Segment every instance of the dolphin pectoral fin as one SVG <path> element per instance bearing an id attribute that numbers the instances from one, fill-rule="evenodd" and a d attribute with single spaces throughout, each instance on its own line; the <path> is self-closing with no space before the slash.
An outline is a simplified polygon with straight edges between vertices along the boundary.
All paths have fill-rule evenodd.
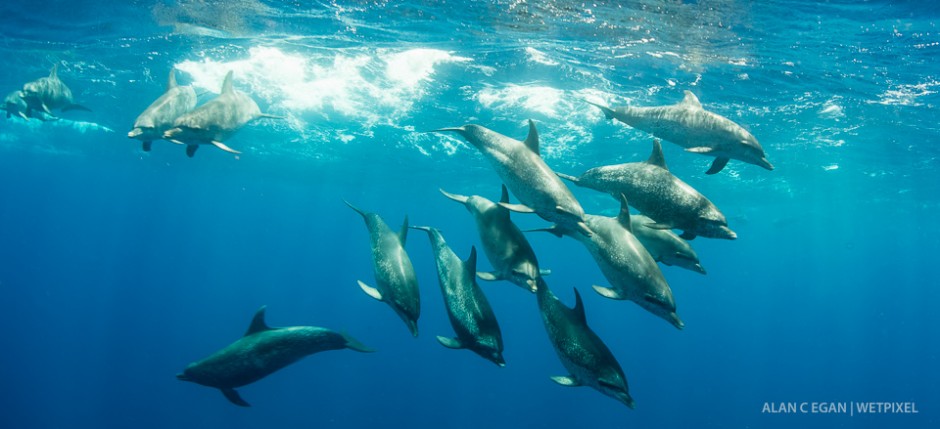
<path id="1" fill-rule="evenodd" d="M 550 379 L 556 383 L 560 385 L 570 387 L 574 387 L 581 386 L 580 382 L 572 376 L 551 376 Z"/>
<path id="2" fill-rule="evenodd" d="M 717 157 L 713 162 L 710 167 L 705 174 L 710 175 L 716 174 L 722 170 L 727 164 L 730 160 L 730 158 L 724 157 Z"/>
<path id="3" fill-rule="evenodd" d="M 17 115 L 25 120 L 29 120 L 30 118 L 23 112 L 17 112 Z M 8 119 L 10 116 L 9 112 L 7 115 Z"/>
<path id="4" fill-rule="evenodd" d="M 350 349 L 356 351 L 366 353 L 371 353 L 376 351 L 364 345 L 344 332 L 340 333 L 346 342 L 345 346 Z"/>
<path id="5" fill-rule="evenodd" d="M 250 404 L 242 399 L 237 391 L 231 388 L 224 388 L 220 389 L 224 396 L 231 402 L 236 405 L 244 407 L 250 407 Z"/>
<path id="6" fill-rule="evenodd" d="M 688 231 L 684 231 L 679 237 L 685 240 L 692 240 L 697 237 L 697 235 Z"/>
<path id="7" fill-rule="evenodd" d="M 69 104 L 62 108 L 62 111 L 78 110 L 90 112 L 92 111 L 91 109 L 81 105 L 77 104 Z"/>
<path id="8" fill-rule="evenodd" d="M 700 147 L 696 147 L 686 148 L 685 151 L 693 153 L 703 154 L 707 154 L 713 152 L 715 149 L 711 147 L 699 146 Z"/>
<path id="9" fill-rule="evenodd" d="M 167 141 L 168 141 L 175 144 L 180 145 L 184 145 L 187 144 L 179 140 L 175 139 L 167 139 Z"/>
<path id="10" fill-rule="evenodd" d="M 466 204 L 469 198 L 469 197 L 461 195 L 448 193 L 442 189 L 438 189 L 445 197 L 463 204 Z"/>
<path id="11" fill-rule="evenodd" d="M 476 276 L 482 280 L 489 281 L 493 281 L 502 280 L 503 278 L 500 273 L 495 271 L 491 272 L 481 272 L 477 271 Z"/>
<path id="12" fill-rule="evenodd" d="M 195 154 L 199 147 L 198 145 L 187 145 L 186 149 L 186 153 L 188 157 L 192 158 Z"/>
<path id="13" fill-rule="evenodd" d="M 235 154 L 238 154 L 242 153 L 233 149 L 232 149 L 223 143 L 218 141 L 217 141 L 212 140 L 211 143 L 212 144 L 220 149 L 221 149 L 227 152 Z"/>
<path id="14" fill-rule="evenodd" d="M 587 237 L 591 237 L 593 235 L 593 231 L 588 227 L 586 223 L 582 221 L 577 223 L 577 227 L 578 227 L 580 233 Z"/>
<path id="15" fill-rule="evenodd" d="M 42 111 L 46 113 L 51 115 L 51 111 L 50 110 L 46 105 L 45 103 L 41 103 L 41 105 Z"/>
<path id="16" fill-rule="evenodd" d="M 448 348 L 453 349 L 461 349 L 466 348 L 459 339 L 455 338 L 449 338 L 441 336 L 436 337 L 440 344 Z"/>
<path id="17" fill-rule="evenodd" d="M 617 291 L 611 288 L 596 285 L 592 285 L 593 289 L 599 294 L 607 298 L 611 299 L 620 300 L 625 299 Z"/>
<path id="18" fill-rule="evenodd" d="M 551 275 L 552 271 L 549 269 L 543 269 L 539 270 L 539 275 L 542 276 L 546 276 Z"/>
<path id="19" fill-rule="evenodd" d="M 498 205 L 507 209 L 514 212 L 523 213 L 535 213 L 535 210 L 523 204 L 512 204 L 503 202 L 499 202 Z"/>
<path id="20" fill-rule="evenodd" d="M 383 297 L 381 293 L 377 289 L 370 286 L 361 281 L 357 281 L 361 289 L 367 294 L 376 300 L 383 301 Z"/>
<path id="21" fill-rule="evenodd" d="M 147 152 L 151 151 L 152 145 L 152 141 L 143 141 L 142 143 L 142 147 L 143 151 Z"/>

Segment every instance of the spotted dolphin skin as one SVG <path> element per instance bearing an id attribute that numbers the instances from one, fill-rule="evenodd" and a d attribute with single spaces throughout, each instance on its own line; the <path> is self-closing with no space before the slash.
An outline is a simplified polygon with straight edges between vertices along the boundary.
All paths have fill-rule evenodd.
<path id="1" fill-rule="evenodd" d="M 51 114 L 53 109 L 60 109 L 64 111 L 73 110 L 81 110 L 90 111 L 90 109 L 74 103 L 72 93 L 69 87 L 59 79 L 57 72 L 58 64 L 51 69 L 49 76 L 24 84 L 21 96 L 27 105 L 28 109 L 26 115 L 32 117 L 30 110 Z"/>
<path id="2" fill-rule="evenodd" d="M 505 361 L 502 355 L 503 347 L 501 331 L 491 306 L 484 293 L 475 280 L 477 254 L 475 247 L 471 248 L 471 253 L 466 261 L 461 260 L 447 244 L 440 231 L 434 228 L 414 225 L 412 228 L 428 232 L 438 274 L 439 283 L 451 324 L 456 334 L 455 338 L 438 336 L 437 340 L 446 347 L 454 349 L 468 349 L 501 367 L 505 366 Z"/>
<path id="3" fill-rule="evenodd" d="M 265 322 L 265 308 L 263 305 L 256 313 L 248 330 L 242 338 L 206 358 L 188 365 L 185 370 L 175 376 L 180 380 L 220 389 L 226 398 L 236 405 L 247 407 L 251 405 L 242 399 L 235 389 L 255 382 L 309 355 L 324 351 L 348 348 L 360 352 L 374 352 L 350 336 L 320 327 L 302 326 L 275 328 L 268 327 Z"/>
<path id="4" fill-rule="evenodd" d="M 363 291 L 370 296 L 389 305 L 398 316 L 403 320 L 414 337 L 419 336 L 417 323 L 420 313 L 420 298 L 417 277 L 411 261 L 404 247 L 408 230 L 408 219 L 406 215 L 401 231 L 397 233 L 391 230 L 379 215 L 362 211 L 348 202 L 344 202 L 363 217 L 369 232 L 376 287 L 369 286 L 361 280 L 357 282 Z"/>
<path id="5" fill-rule="evenodd" d="M 36 118 L 42 121 L 54 121 L 59 119 L 47 113 L 35 110 L 29 108 L 24 98 L 24 94 L 22 90 L 16 90 L 6 96 L 3 105 L 0 109 L 5 110 L 7 119 L 16 116 L 28 121 L 30 118 Z"/>
<path id="6" fill-rule="evenodd" d="M 629 392 L 627 380 L 620 365 L 608 347 L 587 324 L 583 303 L 577 289 L 574 290 L 576 301 L 574 308 L 567 308 L 549 289 L 542 278 L 537 290 L 537 300 L 542 320 L 551 342 L 560 360 L 569 373 L 565 376 L 552 376 L 552 380 L 563 386 L 589 386 L 633 409 L 635 408 L 635 403 Z"/>
<path id="7" fill-rule="evenodd" d="M 174 143 L 187 145 L 186 152 L 189 157 L 193 157 L 199 145 L 212 145 L 230 153 L 239 154 L 240 152 L 233 149 L 223 143 L 243 126 L 251 121 L 263 118 L 282 118 L 278 116 L 263 114 L 258 106 L 249 96 L 233 88 L 233 72 L 229 71 L 225 78 L 220 95 L 192 111 L 182 115 L 174 121 L 173 127 L 163 132 L 163 138 Z"/>
<path id="8" fill-rule="evenodd" d="M 534 293 L 540 276 L 549 274 L 549 270 L 541 270 L 534 251 L 522 232 L 510 219 L 510 210 L 481 196 L 464 196 L 440 190 L 443 195 L 464 205 L 474 217 L 484 252 L 495 270 L 491 272 L 476 272 L 479 278 L 487 281 L 506 280 Z M 509 204 L 509 197 L 507 187 L 503 184 L 500 203 Z"/>
<path id="9" fill-rule="evenodd" d="M 137 117 L 132 129 L 128 134 L 129 138 L 140 140 L 144 151 L 150 151 L 153 140 L 162 139 L 165 132 L 172 128 L 177 118 L 193 110 L 196 105 L 196 94 L 191 86 L 179 86 L 176 81 L 175 70 L 170 70 L 166 91 Z"/>
<path id="10" fill-rule="evenodd" d="M 696 96 L 686 89 L 683 101 L 673 105 L 650 107 L 620 107 L 612 108 L 592 103 L 603 111 L 607 119 L 616 119 L 628 125 L 684 147 L 686 151 L 716 157 L 706 174 L 715 174 L 721 171 L 732 158 L 770 170 L 774 169 L 773 165 L 768 161 L 763 149 L 754 136 L 744 128 L 729 119 L 704 109 Z"/>
<path id="11" fill-rule="evenodd" d="M 559 176 L 580 186 L 607 193 L 619 200 L 621 194 L 625 195 L 633 206 L 657 222 L 646 226 L 659 229 L 683 229 L 682 239 L 692 239 L 698 236 L 713 238 L 734 239 L 738 236 L 728 227 L 726 218 L 710 200 L 674 175 L 668 169 L 664 159 L 661 145 L 658 140 L 654 140 L 652 153 L 647 161 L 605 166 L 590 169 L 579 177 L 575 177 L 559 173 Z"/>
<path id="12" fill-rule="evenodd" d="M 702 274 L 706 274 L 697 254 L 690 244 L 670 230 L 652 228 L 646 225 L 656 224 L 653 220 L 643 215 L 633 214 L 630 218 L 632 231 L 636 237 L 643 245 L 655 260 L 669 266 L 676 266 Z"/>
<path id="13" fill-rule="evenodd" d="M 539 147 L 539 137 L 534 122 L 529 119 L 529 132 L 525 141 L 518 141 L 478 125 L 470 124 L 458 127 L 439 129 L 435 132 L 456 132 L 482 153 L 505 184 L 519 200 L 521 204 L 499 203 L 504 207 L 514 211 L 526 213 L 536 213 L 544 219 L 557 224 L 564 228 L 590 235 L 590 230 L 584 222 L 584 212 L 580 204 L 568 188 L 555 175 L 540 156 Z"/>

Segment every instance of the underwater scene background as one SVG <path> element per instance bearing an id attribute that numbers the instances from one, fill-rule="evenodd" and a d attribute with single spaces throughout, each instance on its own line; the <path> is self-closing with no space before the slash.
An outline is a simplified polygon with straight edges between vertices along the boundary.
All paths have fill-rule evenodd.
<path id="1" fill-rule="evenodd" d="M 53 65 L 86 111 L 53 112 L 60 120 L 0 118 L 0 319 L 6 327 L 0 361 L 0 428 L 383 427 L 509 428 L 524 427 L 730 427 L 936 427 L 940 421 L 940 326 L 938 277 L 940 186 L 938 5 L 914 1 L 652 1 L 583 3 L 558 1 L 101 1 L 0 3 L 0 88 L 8 93 L 48 74 Z M 577 175 L 592 167 L 647 160 L 652 136 L 606 118 L 591 102 L 614 106 L 654 106 L 678 103 L 687 89 L 707 108 L 740 124 L 760 140 L 774 171 L 732 160 L 720 174 L 704 175 L 712 159 L 663 142 L 668 168 L 722 209 L 737 240 L 691 240 L 708 275 L 662 265 L 685 327 L 678 330 L 629 301 L 608 300 L 590 289 L 608 283 L 587 251 L 573 239 L 527 233 L 554 292 L 570 307 L 579 288 L 589 324 L 621 363 L 637 406 L 634 411 L 590 388 L 559 387 L 548 376 L 566 375 L 540 321 L 535 296 L 507 282 L 480 282 L 503 328 L 505 369 L 468 352 L 445 349 L 433 337 L 451 335 L 426 234 L 412 230 L 405 245 L 417 272 L 422 300 L 419 336 L 414 339 L 393 312 L 361 291 L 355 281 L 374 282 L 367 230 L 344 200 L 380 215 L 396 230 L 407 214 L 410 224 L 437 226 L 461 259 L 480 243 L 471 214 L 437 190 L 499 199 L 501 181 L 480 153 L 458 137 L 426 132 L 473 122 L 522 141 L 532 118 L 540 133 L 542 158 L 556 172 Z M 239 390 L 252 408 L 236 408 L 214 390 L 174 378 L 184 367 L 239 339 L 262 304 L 272 326 L 312 325 L 348 332 L 377 353 L 321 352 Z M 149 153 L 126 136 L 138 114 L 162 93 L 173 68 L 181 85 L 194 85 L 201 104 L 219 92 L 224 74 L 276 119 L 255 120 L 225 142 L 241 155 L 206 147 L 191 159 L 175 144 L 157 140 Z M 907 403 L 907 412 L 802 412 L 803 404 Z M 587 213 L 615 216 L 619 206 L 607 194 L 570 186 Z M 512 214 L 522 230 L 548 227 L 536 214 Z"/>

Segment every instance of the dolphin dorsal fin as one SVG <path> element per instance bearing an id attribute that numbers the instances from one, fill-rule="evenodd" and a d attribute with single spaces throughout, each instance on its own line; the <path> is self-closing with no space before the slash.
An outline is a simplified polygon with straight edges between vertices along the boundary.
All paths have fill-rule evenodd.
<path id="1" fill-rule="evenodd" d="M 244 336 L 248 336 L 257 333 L 266 331 L 272 329 L 266 325 L 265 318 L 265 314 L 266 306 L 261 306 L 256 312 L 249 327 Z"/>
<path id="2" fill-rule="evenodd" d="M 508 189 L 505 184 L 501 184 L 501 193 L 500 202 L 507 203 L 509 203 L 509 196 Z"/>
<path id="3" fill-rule="evenodd" d="M 405 244 L 409 228 L 408 216 L 406 215 L 401 229 L 399 233 L 399 238 L 402 245 L 404 245 Z"/>
<path id="4" fill-rule="evenodd" d="M 168 79 L 167 87 L 167 91 L 168 91 L 178 86 L 175 75 L 175 69 L 171 68 Z"/>
<path id="5" fill-rule="evenodd" d="M 233 71 L 230 70 L 227 74 L 224 80 L 222 88 L 222 94 L 230 93 L 234 93 L 233 84 Z"/>
<path id="6" fill-rule="evenodd" d="M 680 104 L 686 105 L 690 107 L 701 109 L 702 106 L 699 100 L 695 94 L 688 90 L 684 90 L 684 98 Z"/>
<path id="7" fill-rule="evenodd" d="M 620 197 L 621 206 L 617 218 L 618 222 L 626 229 L 632 233 L 633 233 L 632 226 L 631 227 L 629 208 L 627 200 L 624 194 L 621 194 Z"/>
<path id="8" fill-rule="evenodd" d="M 659 139 L 654 139 L 653 144 L 653 148 L 650 156 L 646 163 L 658 166 L 666 170 L 669 170 L 665 162 L 664 156 L 661 143 Z"/>
<path id="9" fill-rule="evenodd" d="M 52 68 L 51 69 L 49 76 L 51 78 L 57 78 L 57 74 L 58 64 L 54 64 Z"/>
<path id="10" fill-rule="evenodd" d="M 575 306 L 573 307 L 573 311 L 578 320 L 585 324 L 586 324 L 586 320 L 585 311 L 582 299 L 577 289 L 578 288 L 574 288 L 575 300 Z"/>
<path id="11" fill-rule="evenodd" d="M 540 156 L 539 145 L 539 138 L 537 130 L 533 121 L 530 118 L 529 123 L 529 132 L 526 139 L 524 143 L 531 151 Z"/>
<path id="12" fill-rule="evenodd" d="M 475 275 L 476 271 L 477 259 L 477 252 L 475 246 L 472 246 L 470 254 L 466 261 L 465 260 L 464 265 L 471 278 Z"/>

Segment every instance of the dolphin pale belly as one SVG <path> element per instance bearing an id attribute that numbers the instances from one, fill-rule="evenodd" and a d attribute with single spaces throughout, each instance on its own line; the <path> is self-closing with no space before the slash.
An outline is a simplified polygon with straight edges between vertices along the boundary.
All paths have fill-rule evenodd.
<path id="1" fill-rule="evenodd" d="M 505 361 L 502 355 L 503 347 L 502 335 L 494 313 L 484 293 L 476 282 L 476 264 L 477 256 L 476 249 L 472 248 L 469 258 L 465 261 L 461 260 L 447 244 L 440 232 L 435 228 L 415 226 L 411 228 L 427 231 L 430 239 L 438 275 L 439 282 L 450 322 L 456 334 L 456 338 L 437 337 L 438 341 L 446 347 L 456 349 L 468 349 L 499 366 L 505 366 Z"/>
<path id="2" fill-rule="evenodd" d="M 140 140 L 144 151 L 149 151 L 154 140 L 162 139 L 165 132 L 173 127 L 176 120 L 181 116 L 193 110 L 196 105 L 196 94 L 191 86 L 179 86 L 176 81 L 175 70 L 170 70 L 166 92 L 147 107 L 136 119 L 132 129 L 128 134 L 129 138 Z"/>
<path id="3" fill-rule="evenodd" d="M 549 274 L 547 270 L 540 270 L 538 261 L 532 248 L 522 232 L 510 219 L 510 210 L 481 196 L 464 196 L 441 191 L 445 196 L 464 205 L 474 217 L 485 254 L 495 270 L 491 272 L 477 272 L 479 278 L 490 281 L 497 280 L 507 280 L 534 293 L 540 276 Z M 500 203 L 509 204 L 508 189 L 503 184 Z"/>
<path id="4" fill-rule="evenodd" d="M 408 230 L 408 219 L 406 215 L 401 231 L 397 233 L 391 230 L 381 217 L 374 213 L 365 212 L 346 202 L 347 205 L 363 217 L 369 232 L 376 287 L 372 287 L 358 280 L 359 287 L 370 296 L 389 305 L 404 322 L 414 337 L 419 336 L 417 323 L 420 313 L 420 298 L 417 277 L 411 261 L 404 247 Z"/>
<path id="5" fill-rule="evenodd" d="M 590 235 L 590 231 L 584 222 L 584 211 L 569 189 L 555 175 L 540 156 L 539 149 L 539 137 L 533 121 L 529 120 L 529 132 L 525 141 L 519 141 L 500 134 L 481 126 L 469 124 L 459 127 L 434 130 L 440 132 L 456 132 L 479 150 L 490 163 L 503 182 L 519 200 L 521 204 L 499 203 L 513 211 L 528 213 L 534 212 L 544 219 L 557 224 L 564 228 Z"/>
<path id="6" fill-rule="evenodd" d="M 673 105 L 650 107 L 621 107 L 611 108 L 591 103 L 601 109 L 608 119 L 616 119 L 626 124 L 683 147 L 690 152 L 716 157 L 707 174 L 714 174 L 720 172 L 730 159 L 737 159 L 770 170 L 774 169 L 773 165 L 768 161 L 763 149 L 754 136 L 744 128 L 729 119 L 704 109 L 696 96 L 691 91 L 684 91 L 685 97 L 681 102 Z"/>
<path id="7" fill-rule="evenodd" d="M 734 239 L 738 236 L 728 227 L 726 218 L 710 200 L 671 173 L 666 166 L 661 145 L 658 141 L 654 141 L 652 153 L 646 162 L 629 163 L 592 168 L 579 177 L 575 177 L 562 174 L 560 176 L 580 186 L 607 193 L 619 200 L 621 194 L 626 196 L 630 203 L 642 213 L 656 222 L 647 226 L 660 229 L 680 229 L 684 231 L 682 238 L 689 239 L 699 236 L 713 238 Z"/>
<path id="8" fill-rule="evenodd" d="M 553 381 L 564 386 L 589 386 L 633 409 L 636 404 L 629 393 L 627 380 L 619 363 L 606 345 L 587 324 L 583 303 L 577 289 L 574 289 L 576 301 L 574 308 L 569 308 L 562 304 L 541 278 L 536 295 L 542 320 L 550 340 L 560 360 L 569 373 L 568 375 L 550 377 Z"/>
<path id="9" fill-rule="evenodd" d="M 177 375 L 178 379 L 220 389 L 226 398 L 238 406 L 249 406 L 234 389 L 259 380 L 309 355 L 323 351 L 348 348 L 360 352 L 369 352 L 373 351 L 346 334 L 319 327 L 299 326 L 272 328 L 267 326 L 264 319 L 266 307 L 262 306 L 256 313 L 245 335 L 240 339 L 206 358 L 188 365 L 183 372 Z"/>

